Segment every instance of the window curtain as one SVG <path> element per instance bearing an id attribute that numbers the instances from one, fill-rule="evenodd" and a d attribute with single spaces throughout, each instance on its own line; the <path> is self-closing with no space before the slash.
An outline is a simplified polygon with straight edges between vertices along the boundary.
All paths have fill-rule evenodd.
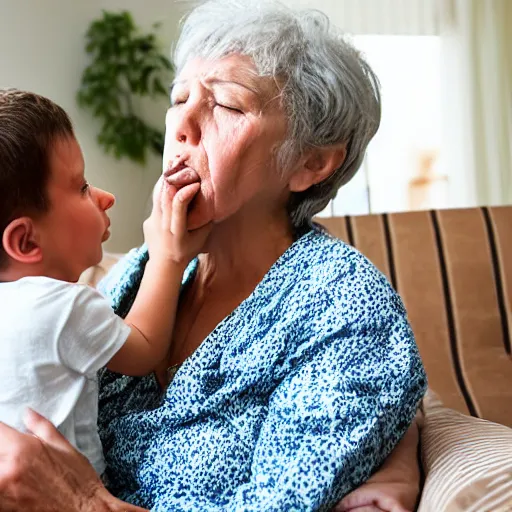
<path id="1" fill-rule="evenodd" d="M 473 206 L 480 204 L 512 204 L 512 0 L 315 0 L 287 0 L 287 4 L 299 7 L 315 7 L 325 12 L 333 22 L 347 32 L 353 34 L 408 35 L 440 35 L 442 43 L 443 140 L 441 151 L 441 167 L 450 180 L 449 204 L 453 207 Z"/>
<path id="2" fill-rule="evenodd" d="M 512 0 L 442 0 L 440 12 L 443 56 L 444 106 L 444 145 L 442 152 L 445 158 L 444 163 L 451 176 L 451 198 L 455 206 L 512 204 L 512 30 Z"/>
<path id="3" fill-rule="evenodd" d="M 284 3 L 294 8 L 316 8 L 326 13 L 334 24 L 350 34 L 367 35 L 433 35 L 439 32 L 439 20 L 437 4 L 439 0 L 285 0 Z"/>

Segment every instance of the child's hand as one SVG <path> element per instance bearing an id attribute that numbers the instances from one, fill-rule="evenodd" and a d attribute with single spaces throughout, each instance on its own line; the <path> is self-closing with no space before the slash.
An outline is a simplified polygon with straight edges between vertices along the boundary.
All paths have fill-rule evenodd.
<path id="1" fill-rule="evenodd" d="M 161 177 L 155 187 L 153 195 L 153 208 L 150 216 L 143 224 L 145 239 L 151 259 L 161 259 L 185 265 L 200 252 L 205 243 L 211 229 L 211 223 L 198 229 L 191 231 L 187 231 L 187 211 L 190 203 L 200 189 L 199 179 L 197 175 L 191 177 L 182 184 L 175 185 L 168 182 L 165 178 Z"/>

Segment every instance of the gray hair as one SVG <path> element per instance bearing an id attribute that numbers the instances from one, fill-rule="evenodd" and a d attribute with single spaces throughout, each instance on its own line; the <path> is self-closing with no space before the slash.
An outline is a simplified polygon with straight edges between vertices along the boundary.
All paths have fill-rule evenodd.
<path id="1" fill-rule="evenodd" d="M 326 207 L 329 201 L 334 198 L 339 188 L 352 178 L 362 163 L 367 146 L 379 127 L 381 110 L 378 78 L 360 54 L 329 21 L 326 15 L 316 10 L 295 11 L 273 0 L 210 0 L 194 9 L 184 22 L 181 35 L 176 47 L 174 59 L 178 73 L 190 58 L 197 57 L 216 59 L 234 53 L 251 56 L 260 75 L 272 77 L 281 84 L 281 99 L 288 122 L 287 138 L 275 154 L 279 163 L 285 172 L 307 148 L 346 144 L 347 152 L 344 162 L 330 177 L 302 192 L 292 194 L 287 208 L 294 227 L 301 226 Z"/>

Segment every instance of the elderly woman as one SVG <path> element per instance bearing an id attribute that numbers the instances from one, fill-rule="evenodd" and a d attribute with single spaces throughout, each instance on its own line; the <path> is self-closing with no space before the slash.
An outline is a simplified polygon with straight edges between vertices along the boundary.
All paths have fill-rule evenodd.
<path id="1" fill-rule="evenodd" d="M 185 273 L 168 359 L 150 377 L 134 378 L 103 372 L 99 425 L 106 459 L 108 495 L 86 463 L 41 418 L 29 417 L 29 427 L 42 441 L 20 434 L 0 432 L 12 444 L 0 453 L 1 510 L 139 510 L 127 503 L 155 511 L 327 510 L 373 474 L 408 430 L 427 384 L 402 302 L 382 275 L 357 251 L 330 236 L 310 221 L 355 173 L 381 120 L 377 78 L 363 59 L 318 12 L 295 12 L 274 4 L 212 1 L 196 8 L 186 21 L 176 51 L 177 74 L 166 119 L 164 176 L 178 188 L 197 181 L 201 184 L 188 215 L 190 231 L 213 221 L 211 234 L 199 257 L 191 262 Z M 103 282 L 101 288 L 119 315 L 127 315 L 148 258 L 145 247 L 132 251 Z M 25 463 L 25 452 L 42 444 Z"/>

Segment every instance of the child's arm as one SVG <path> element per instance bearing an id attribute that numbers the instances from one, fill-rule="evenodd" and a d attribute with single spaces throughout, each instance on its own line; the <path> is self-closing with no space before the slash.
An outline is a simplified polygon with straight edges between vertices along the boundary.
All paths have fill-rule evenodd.
<path id="1" fill-rule="evenodd" d="M 126 342 L 107 364 L 108 369 L 123 374 L 136 376 L 148 374 L 166 356 L 172 335 L 182 276 L 187 264 L 199 253 L 210 231 L 210 225 L 190 232 L 187 231 L 187 207 L 200 188 L 199 183 L 188 184 L 179 190 L 162 181 L 155 189 L 152 214 L 144 224 L 144 233 L 150 256 L 135 301 L 124 322 L 132 328 Z"/>
<path id="2" fill-rule="evenodd" d="M 136 376 L 145 375 L 154 369 L 159 362 L 164 358 L 168 350 L 174 325 L 175 314 L 184 267 L 172 262 L 150 260 L 146 266 L 139 290 L 130 312 L 125 319 L 125 323 L 130 327 L 131 331 L 125 343 L 107 364 L 109 370 L 128 375 Z"/>

